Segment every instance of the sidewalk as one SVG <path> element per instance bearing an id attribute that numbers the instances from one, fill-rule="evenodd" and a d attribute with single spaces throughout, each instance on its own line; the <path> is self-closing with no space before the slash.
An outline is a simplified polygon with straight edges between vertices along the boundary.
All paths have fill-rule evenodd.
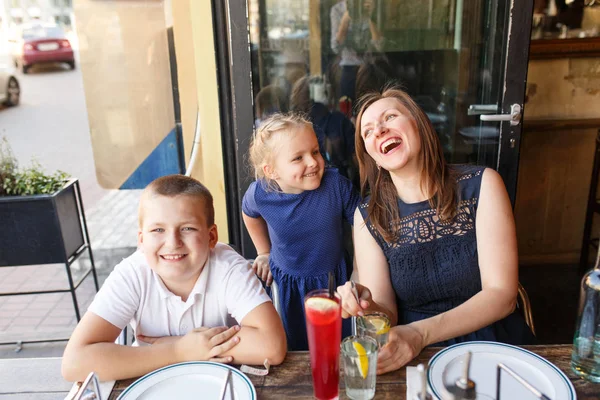
<path id="1" fill-rule="evenodd" d="M 99 283 L 101 285 L 117 263 L 135 251 L 137 238 L 137 208 L 141 190 L 132 190 L 124 191 L 114 190 L 104 197 L 90 210 L 86 210 L 86 220 Z M 70 292 L 56 294 L 5 296 L 0 297 L 0 343 L 55 338 L 68 338 L 77 323 Z M 40 266 L 0 267 L 0 293 L 68 288 L 68 282 L 64 264 L 51 264 Z M 66 342 L 24 344 L 21 352 L 15 352 L 16 344 L 0 345 L 0 358 L 61 356 Z M 84 281 L 76 292 L 82 316 L 96 293 L 91 274 Z M 87 251 L 71 266 L 75 277 L 89 266 L 90 261 Z"/>
<path id="2" fill-rule="evenodd" d="M 92 210 L 86 212 L 86 219 L 88 226 L 92 248 L 94 255 L 97 250 L 103 250 L 121 248 L 136 247 L 138 224 L 138 206 L 139 200 L 142 190 L 114 190 L 104 197 L 96 204 Z"/>

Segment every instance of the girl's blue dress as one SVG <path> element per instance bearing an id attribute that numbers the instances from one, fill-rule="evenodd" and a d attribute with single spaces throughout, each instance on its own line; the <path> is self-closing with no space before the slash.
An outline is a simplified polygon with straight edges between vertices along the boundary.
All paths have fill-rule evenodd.
<path id="1" fill-rule="evenodd" d="M 346 262 L 343 244 L 343 219 L 353 224 L 353 216 L 360 199 L 351 182 L 335 169 L 326 168 L 321 183 L 317 189 L 296 194 L 288 194 L 267 189 L 265 181 L 260 180 L 252 183 L 243 197 L 242 209 L 245 214 L 253 218 L 261 217 L 267 222 L 271 243 L 269 263 L 274 280 L 278 286 L 282 309 L 281 314 L 290 350 L 308 350 L 304 310 L 304 297 L 310 290 L 328 288 L 328 273 L 333 270 L 336 280 L 336 285 L 343 285 L 348 279 L 350 271 Z M 350 334 L 350 323 L 346 319 L 343 324 L 343 337 Z"/>
<path id="2" fill-rule="evenodd" d="M 456 217 L 449 223 L 440 223 L 435 210 L 431 208 L 428 201 L 408 204 L 398 200 L 401 222 L 394 228 L 400 232 L 399 238 L 393 243 L 388 243 L 381 237 L 372 224 L 367 223 L 368 228 L 382 249 L 388 261 L 392 285 L 395 291 L 398 310 L 398 324 L 406 324 L 431 317 L 457 307 L 482 290 L 478 259 L 475 223 L 482 177 L 485 167 L 461 165 L 452 166 L 458 173 L 459 202 Z M 444 346 L 467 341 L 486 340 L 518 345 L 530 344 L 534 342 L 535 338 L 519 312 L 515 311 L 507 317 L 477 331 L 436 344 Z M 367 199 L 359 208 L 364 220 L 367 221 Z M 484 227 L 489 230 L 495 227 Z"/>

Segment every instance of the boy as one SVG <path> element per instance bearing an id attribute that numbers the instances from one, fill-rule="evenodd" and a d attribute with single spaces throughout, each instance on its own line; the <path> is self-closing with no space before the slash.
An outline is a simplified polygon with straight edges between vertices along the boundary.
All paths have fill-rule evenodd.
<path id="1" fill-rule="evenodd" d="M 266 358 L 272 365 L 283 362 L 287 348 L 284 329 L 275 308 L 245 259 L 228 246 L 218 242 L 217 228 L 214 222 L 213 200 L 209 191 L 195 179 L 180 175 L 170 175 L 158 179 L 149 184 L 142 194 L 139 207 L 138 251 L 118 264 L 108 278 L 73 333 L 66 347 L 62 363 L 62 375 L 69 381 L 83 380 L 90 371 L 95 371 L 101 380 L 114 380 L 140 376 L 163 366 L 183 361 L 206 360 L 244 364 L 262 364 Z M 113 343 L 122 330 L 130 322 L 138 339 L 133 346 L 123 346 Z"/>

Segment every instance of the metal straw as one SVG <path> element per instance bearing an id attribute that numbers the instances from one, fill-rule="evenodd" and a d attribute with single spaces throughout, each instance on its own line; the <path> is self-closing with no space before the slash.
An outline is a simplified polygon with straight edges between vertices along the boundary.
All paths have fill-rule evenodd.
<path id="1" fill-rule="evenodd" d="M 355 298 L 360 307 L 360 302 L 355 282 L 354 280 L 350 280 L 351 286 L 351 290 Z M 357 335 L 356 318 L 356 316 L 352 316 L 351 321 L 351 323 L 352 335 Z"/>
<path id="2" fill-rule="evenodd" d="M 226 391 L 231 378 L 231 370 L 229 369 L 227 369 L 227 373 L 225 381 L 221 390 L 221 392 L 219 396 L 219 400 L 224 400 Z"/>
<path id="3" fill-rule="evenodd" d="M 334 273 L 330 271 L 328 274 L 328 290 L 329 298 L 333 299 L 334 298 L 335 284 L 335 279 L 333 274 Z"/>
<path id="4" fill-rule="evenodd" d="M 540 400 L 551 400 L 550 398 L 542 393 L 514 371 L 502 363 L 497 364 L 497 375 L 496 398 L 498 400 L 500 400 L 501 386 L 501 371 L 503 370 L 511 376 L 518 382 L 526 388 L 532 393 Z"/>
<path id="5" fill-rule="evenodd" d="M 455 383 L 459 388 L 465 390 L 470 390 L 474 388 L 474 383 L 469 377 L 469 373 L 471 361 L 472 354 L 469 350 L 465 356 L 465 361 L 463 365 L 463 372 L 462 377 Z"/>

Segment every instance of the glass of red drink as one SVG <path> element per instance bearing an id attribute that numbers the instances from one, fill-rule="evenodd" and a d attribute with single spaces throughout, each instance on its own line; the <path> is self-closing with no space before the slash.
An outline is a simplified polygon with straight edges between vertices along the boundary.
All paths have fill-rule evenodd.
<path id="1" fill-rule="evenodd" d="M 306 296 L 304 301 L 306 322 L 315 399 L 322 400 L 338 399 L 339 381 L 339 363 L 342 321 L 341 316 L 341 300 L 338 294 L 334 292 L 334 297 L 330 298 L 327 289 L 310 291 Z"/>

